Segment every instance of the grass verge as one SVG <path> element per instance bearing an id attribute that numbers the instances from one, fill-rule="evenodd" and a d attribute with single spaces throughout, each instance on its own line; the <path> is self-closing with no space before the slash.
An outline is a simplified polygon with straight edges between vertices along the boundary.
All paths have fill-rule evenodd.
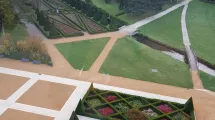
<path id="1" fill-rule="evenodd" d="M 101 73 L 110 74 L 110 75 L 119 76 L 146 81 L 154 82 L 162 84 L 170 85 L 187 88 L 192 88 L 193 86 L 190 75 L 189 67 L 184 63 L 180 61 L 178 61 L 166 55 L 159 51 L 153 49 L 134 40 L 136 39 L 129 37 L 125 37 L 120 39 L 116 42 L 116 43 L 103 64 L 100 70 Z M 157 72 L 152 72 L 152 68 L 157 70 Z"/>

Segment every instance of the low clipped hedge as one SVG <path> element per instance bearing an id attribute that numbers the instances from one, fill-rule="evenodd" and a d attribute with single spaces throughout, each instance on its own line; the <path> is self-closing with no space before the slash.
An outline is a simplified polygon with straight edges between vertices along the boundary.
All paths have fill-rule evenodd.
<path id="1" fill-rule="evenodd" d="M 81 99 L 76 110 L 76 114 L 89 117 L 98 119 L 103 120 L 117 119 L 124 120 L 128 120 L 128 118 L 126 115 L 129 111 L 135 109 L 141 112 L 144 110 L 148 110 L 148 108 L 152 109 L 157 115 L 157 116 L 152 118 L 145 114 L 147 120 L 160 120 L 165 118 L 167 120 L 174 120 L 175 115 L 182 115 L 186 117 L 190 120 L 195 120 L 193 103 L 192 98 L 188 100 L 186 104 L 182 104 L 171 102 L 161 100 L 157 99 L 152 99 L 143 97 L 135 96 L 117 92 L 104 90 L 96 89 L 91 86 L 91 87 L 86 94 L 82 100 Z M 171 109 L 172 110 L 167 113 L 166 113 L 158 106 L 162 106 L 163 105 L 168 105 Z M 143 104 L 134 104 L 135 102 L 133 101 L 139 101 Z M 108 116 L 104 116 L 102 112 L 105 108 L 106 109 L 105 114 Z M 109 109 L 107 110 L 106 108 L 110 108 L 115 113 L 111 113 Z M 96 98 L 97 100 L 93 102 L 89 100 L 95 100 Z M 100 102 L 97 101 L 100 100 Z"/>
<path id="2" fill-rule="evenodd" d="M 38 27 L 45 37 L 49 38 L 50 39 L 54 39 L 63 37 L 64 36 L 60 34 L 57 36 L 50 36 L 48 32 L 44 30 L 42 26 L 39 25 L 38 21 L 34 21 L 34 24 Z"/>

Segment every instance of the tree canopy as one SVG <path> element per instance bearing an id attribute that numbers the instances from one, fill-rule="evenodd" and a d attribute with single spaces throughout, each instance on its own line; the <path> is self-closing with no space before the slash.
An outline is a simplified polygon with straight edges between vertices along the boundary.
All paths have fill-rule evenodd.
<path id="1" fill-rule="evenodd" d="M 7 29 L 11 29 L 16 26 L 16 25 L 18 18 L 16 14 L 15 14 L 10 0 L 0 0 L 0 12 L 1 10 L 0 14 L 0 18 L 1 18 L 5 28 Z"/>
<path id="2" fill-rule="evenodd" d="M 128 13 L 136 15 L 140 15 L 146 13 L 148 11 L 154 10 L 158 11 L 161 10 L 164 5 L 171 2 L 177 2 L 182 0 L 121 0 L 120 7 L 121 8 L 125 8 L 125 11 Z"/>

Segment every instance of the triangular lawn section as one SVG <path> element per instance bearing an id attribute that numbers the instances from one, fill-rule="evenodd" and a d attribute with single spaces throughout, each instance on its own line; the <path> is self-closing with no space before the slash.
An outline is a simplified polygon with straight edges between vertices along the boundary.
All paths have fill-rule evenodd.
<path id="1" fill-rule="evenodd" d="M 117 40 L 105 61 L 100 69 L 101 74 L 102 73 L 107 74 L 115 76 L 120 76 L 139 80 L 155 82 L 157 83 L 170 85 L 187 88 L 192 88 L 193 86 L 188 65 L 180 61 L 176 60 L 169 56 L 159 51 L 153 49 L 147 46 L 136 41 L 134 38 L 130 37 L 125 37 Z M 153 68 L 157 70 L 157 72 L 153 72 Z"/>
<path id="2" fill-rule="evenodd" d="M 56 46 L 57 48 L 65 58 L 75 69 L 84 70 L 84 71 L 89 70 L 89 69 L 95 61 L 100 54 L 104 48 L 105 44 L 106 45 L 110 38 L 100 38 L 98 39 L 86 40 L 75 42 L 66 43 L 58 44 Z"/>
<path id="3" fill-rule="evenodd" d="M 188 7 L 186 20 L 188 32 L 191 44 L 192 47 L 197 56 L 204 59 L 209 62 L 215 65 L 215 52 L 214 54 L 215 49 L 214 44 L 215 46 L 215 4 L 210 4 L 200 0 L 193 0 L 193 1 L 189 3 L 189 7 Z"/>
<path id="4" fill-rule="evenodd" d="M 163 43 L 173 47 L 178 48 L 183 50 L 184 48 L 182 35 L 181 26 L 181 12 L 182 14 L 183 7 L 181 7 L 164 16 L 145 25 L 139 28 L 140 32 L 141 33 L 155 40 L 157 40 Z"/>

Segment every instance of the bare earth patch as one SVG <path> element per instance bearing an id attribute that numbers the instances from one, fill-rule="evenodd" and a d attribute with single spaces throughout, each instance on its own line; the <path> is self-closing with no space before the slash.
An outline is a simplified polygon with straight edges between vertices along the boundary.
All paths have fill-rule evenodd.
<path id="1" fill-rule="evenodd" d="M 0 120 L 53 120 L 53 118 L 45 116 L 35 114 L 21 111 L 10 109 L 6 110 L 0 117 Z"/>
<path id="2" fill-rule="evenodd" d="M 61 109 L 72 94 L 76 87 L 75 86 L 67 85 L 66 85 L 55 83 L 44 81 L 38 81 L 22 96 L 16 101 L 19 103 L 21 103 L 35 106 L 45 108 L 56 110 L 58 110 L 60 111 Z"/>
<path id="3" fill-rule="evenodd" d="M 23 85 L 27 82 L 28 78 L 21 77 L 17 76 L 8 75 L 4 74 L 0 74 L 0 99 L 4 99 L 5 100 L 7 99 L 15 92 Z"/>

